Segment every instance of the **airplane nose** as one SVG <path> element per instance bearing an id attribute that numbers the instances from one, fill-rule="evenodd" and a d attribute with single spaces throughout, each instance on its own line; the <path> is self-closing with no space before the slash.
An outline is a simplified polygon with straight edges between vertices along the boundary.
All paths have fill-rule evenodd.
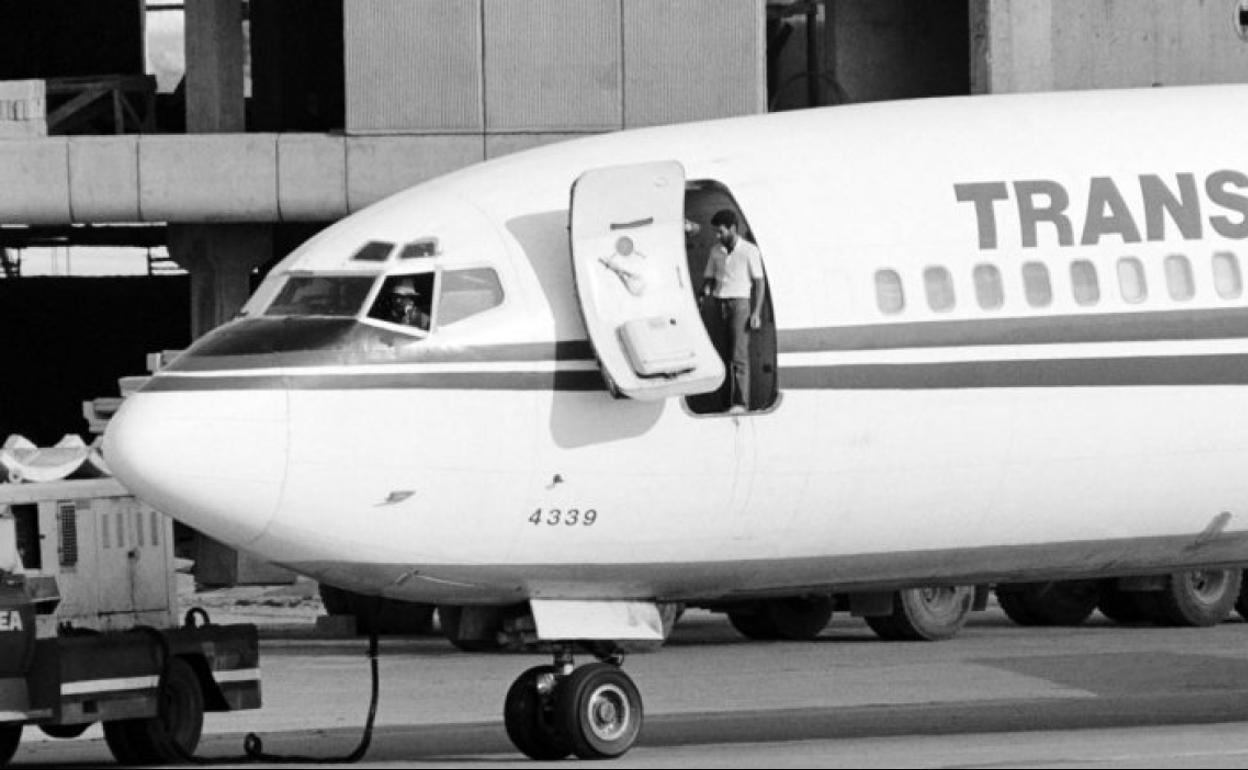
<path id="1" fill-rule="evenodd" d="M 244 547 L 263 533 L 276 512 L 287 468 L 287 406 L 284 392 L 276 390 L 230 391 L 143 391 L 130 396 L 110 421 L 104 437 L 103 456 L 116 478 L 135 496 L 180 521 L 231 546 Z"/>

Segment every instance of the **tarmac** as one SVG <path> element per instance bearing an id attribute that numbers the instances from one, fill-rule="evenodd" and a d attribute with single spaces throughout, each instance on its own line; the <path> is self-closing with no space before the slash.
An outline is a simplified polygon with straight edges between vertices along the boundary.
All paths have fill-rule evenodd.
<path id="1" fill-rule="evenodd" d="M 1136 767 L 1248 767 L 1248 623 L 1237 619 L 1209 629 L 1123 627 L 1097 616 L 1081 628 L 1018 628 L 993 607 L 975 615 L 959 637 L 942 643 L 888 643 L 877 640 L 861 620 L 838 616 L 816 642 L 766 643 L 744 641 L 720 615 L 694 610 L 685 614 L 667 645 L 657 653 L 632 655 L 624 664 L 645 699 L 646 723 L 638 745 L 612 767 L 949 767 Z M 265 706 L 257 711 L 208 715 L 199 755 L 213 764 L 240 765 L 243 736 L 254 730 L 272 754 L 345 755 L 359 741 L 368 706 L 369 683 L 366 639 L 317 634 L 315 618 L 321 612 L 314 584 L 301 581 L 289 586 L 192 592 L 217 622 L 256 622 L 261 631 L 261 661 Z M 365 766 L 498 767 L 526 763 L 508 742 L 501 720 L 503 695 L 521 670 L 548 660 L 537 654 L 463 654 L 438 636 L 382 639 L 379 708 Z M 93 764 L 109 759 L 97 725 L 78 741 L 54 742 L 31 730 L 16 759 L 18 765 Z"/>

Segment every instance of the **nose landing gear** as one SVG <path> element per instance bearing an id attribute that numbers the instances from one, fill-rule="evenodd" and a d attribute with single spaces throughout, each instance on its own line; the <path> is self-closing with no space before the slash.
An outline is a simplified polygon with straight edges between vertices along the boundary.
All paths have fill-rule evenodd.
<path id="1" fill-rule="evenodd" d="M 548 761 L 564 758 L 571 754 L 583 759 L 615 758 L 626 753 L 636 741 L 643 722 L 643 708 L 640 694 L 631 679 L 621 668 L 623 657 L 617 654 L 601 655 L 604 660 L 575 668 L 570 645 L 556 646 L 553 666 L 537 666 L 522 673 L 509 688 L 504 705 L 504 719 L 508 736 L 521 752 L 533 759 Z"/>

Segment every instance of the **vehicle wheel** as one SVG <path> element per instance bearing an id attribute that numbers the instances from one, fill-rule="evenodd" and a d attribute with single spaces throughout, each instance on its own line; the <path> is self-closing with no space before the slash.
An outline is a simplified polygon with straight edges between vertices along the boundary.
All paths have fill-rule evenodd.
<path id="1" fill-rule="evenodd" d="M 670 602 L 660 602 L 658 606 L 663 634 L 663 640 L 643 640 L 621 641 L 617 643 L 622 651 L 630 654 L 654 652 L 662 648 L 670 636 L 675 624 L 683 614 L 685 608 L 682 603 Z"/>
<path id="2" fill-rule="evenodd" d="M 504 720 L 507 733 L 515 747 L 531 759 L 542 761 L 551 761 L 566 758 L 572 751 L 571 739 L 559 731 L 555 718 L 555 692 L 556 687 L 555 668 L 551 666 L 538 666 L 529 669 L 520 675 L 512 684 L 506 696 L 504 707 Z"/>
<path id="3" fill-rule="evenodd" d="M 1003 591 L 998 588 L 998 600 L 1006 614 L 1019 625 L 1030 626 L 1076 626 L 1082 624 L 1097 607 L 1100 591 L 1097 583 L 1089 581 L 1055 581 L 1042 583 L 1018 584 Z"/>
<path id="4" fill-rule="evenodd" d="M 60 739 L 71 739 L 79 737 L 90 727 L 92 723 L 81 723 L 83 724 L 60 725 L 39 725 L 41 731 L 50 737 Z"/>
<path id="5" fill-rule="evenodd" d="M 765 610 L 776 633 L 775 638 L 794 641 L 809 641 L 817 637 L 828 624 L 833 613 L 833 602 L 831 597 L 826 595 L 807 596 L 771 600 L 765 603 Z"/>
<path id="6" fill-rule="evenodd" d="M 1162 622 L 1177 626 L 1201 627 L 1212 626 L 1224 620 L 1231 611 L 1239 596 L 1243 573 L 1237 569 L 1225 570 L 1200 570 L 1171 574 L 1166 588 L 1158 596 L 1159 616 Z"/>
<path id="7" fill-rule="evenodd" d="M 0 766 L 4 766 L 8 764 L 15 754 L 19 746 L 23 727 L 23 724 L 6 724 L 0 726 Z"/>
<path id="8" fill-rule="evenodd" d="M 890 615 L 864 618 L 879 637 L 889 641 L 938 641 L 954 637 L 965 624 L 971 610 L 974 598 L 974 586 L 945 586 L 901 590 L 894 595 L 894 609 Z"/>
<path id="9" fill-rule="evenodd" d="M 492 652 L 500 650 L 501 646 L 496 639 L 459 639 L 459 631 L 464 607 L 449 605 L 438 605 L 437 610 L 440 626 L 443 634 L 451 644 L 462 651 L 469 652 Z"/>
<path id="10" fill-rule="evenodd" d="M 730 624 L 740 633 L 748 639 L 762 641 L 780 639 L 778 630 L 772 621 L 770 614 L 766 609 L 765 605 L 760 604 L 756 608 L 750 609 L 731 611 L 727 613 Z"/>
<path id="11" fill-rule="evenodd" d="M 204 711 L 204 697 L 196 677 L 189 664 L 177 657 L 168 661 L 157 696 L 158 712 L 154 717 L 106 722 L 104 726 L 106 742 L 120 765 L 183 764 L 193 754 L 201 737 Z"/>
<path id="12" fill-rule="evenodd" d="M 1100 612 L 1113 621 L 1125 624 L 1153 622 L 1156 616 L 1156 603 L 1152 592 L 1143 592 L 1125 591 L 1111 586 L 1102 589 L 1097 605 Z"/>
<path id="13" fill-rule="evenodd" d="M 556 687 L 556 718 L 560 731 L 570 738 L 573 753 L 580 759 L 602 759 L 619 757 L 631 748 L 639 735 L 643 719 L 643 707 L 639 692 L 629 676 L 617 667 L 602 663 L 592 663 L 578 668 Z"/>

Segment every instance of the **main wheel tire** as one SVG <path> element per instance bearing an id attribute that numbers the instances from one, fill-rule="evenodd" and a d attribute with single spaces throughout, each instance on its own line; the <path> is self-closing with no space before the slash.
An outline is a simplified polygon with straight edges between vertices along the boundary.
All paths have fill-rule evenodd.
<path id="1" fill-rule="evenodd" d="M 770 620 L 770 626 L 775 629 L 775 638 L 793 641 L 807 641 L 815 639 L 827 626 L 832 616 L 834 607 L 831 596 L 823 595 L 805 596 L 771 600 L 765 603 L 765 610 Z"/>
<path id="2" fill-rule="evenodd" d="M 779 639 L 779 633 L 764 605 L 760 605 L 755 609 L 730 611 L 727 613 L 730 624 L 742 635 L 751 640 L 767 641 Z"/>
<path id="3" fill-rule="evenodd" d="M 1235 605 L 1235 609 L 1243 619 L 1248 620 L 1248 579 L 1243 579 L 1248 572 L 1241 573 L 1241 585 L 1240 592 Z"/>
<path id="4" fill-rule="evenodd" d="M 1039 618 L 1033 613 L 1031 604 L 1028 600 L 1028 589 L 1017 585 L 998 586 L 995 591 L 998 603 L 1003 611 L 1010 620 L 1021 626 L 1029 627 L 1041 625 Z"/>
<path id="5" fill-rule="evenodd" d="M 639 735 L 644 715 L 640 694 L 629 676 L 617 667 L 601 663 L 591 663 L 576 669 L 556 687 L 556 718 L 561 732 L 570 738 L 573 752 L 580 759 L 602 759 L 619 757 L 631 748 Z"/>
<path id="6" fill-rule="evenodd" d="M 1097 605 L 1101 613 L 1116 623 L 1131 624 L 1153 622 L 1156 617 L 1156 604 L 1154 595 L 1150 592 L 1124 591 L 1115 587 L 1109 586 L 1102 589 Z"/>
<path id="7" fill-rule="evenodd" d="M 120 765 L 184 764 L 197 748 L 202 732 L 204 709 L 204 697 L 197 678 L 190 665 L 179 658 L 173 658 L 168 661 L 157 695 L 158 711 L 154 717 L 105 722 L 104 727 L 106 742 Z"/>
<path id="8" fill-rule="evenodd" d="M 506 696 L 504 707 L 504 720 L 507 733 L 514 746 L 529 758 L 540 761 L 551 761 L 563 759 L 573 752 L 570 738 L 559 729 L 555 713 L 555 668 L 551 666 L 538 666 L 526 670 L 513 682 Z"/>
<path id="9" fill-rule="evenodd" d="M 60 725 L 44 724 L 46 725 L 39 725 L 41 731 L 50 737 L 60 739 L 71 739 L 79 737 L 90 727 L 92 723 L 84 723 L 80 724 Z"/>
<path id="10" fill-rule="evenodd" d="M 23 724 L 6 724 L 0 726 L 0 767 L 7 765 L 11 760 L 15 754 L 19 746 L 23 728 Z"/>
<path id="11" fill-rule="evenodd" d="M 1097 583 L 1089 581 L 1055 581 L 1042 583 L 1019 584 L 997 592 L 998 600 L 1006 614 L 1019 625 L 1030 626 L 1076 626 L 1082 624 L 1096 609 L 1100 596 L 1100 590 Z"/>
<path id="12" fill-rule="evenodd" d="M 1172 574 L 1165 589 L 1157 597 L 1160 621 L 1173 626 L 1204 627 L 1215 625 L 1227 617 L 1239 598 L 1243 573 L 1238 569 L 1223 570 L 1199 570 Z"/>
<path id="13" fill-rule="evenodd" d="M 462 651 L 475 653 L 486 652 L 495 652 L 502 648 L 497 639 L 459 639 L 459 632 L 464 609 L 462 606 L 452 605 L 438 605 L 437 610 L 440 626 L 444 636 L 453 646 Z"/>
<path id="14" fill-rule="evenodd" d="M 864 619 L 880 638 L 889 641 L 939 641 L 951 638 L 957 634 L 965 624 L 971 611 L 974 598 L 974 586 L 945 586 L 908 589 L 897 592 L 894 596 L 893 612 L 889 616 L 868 617 Z"/>

